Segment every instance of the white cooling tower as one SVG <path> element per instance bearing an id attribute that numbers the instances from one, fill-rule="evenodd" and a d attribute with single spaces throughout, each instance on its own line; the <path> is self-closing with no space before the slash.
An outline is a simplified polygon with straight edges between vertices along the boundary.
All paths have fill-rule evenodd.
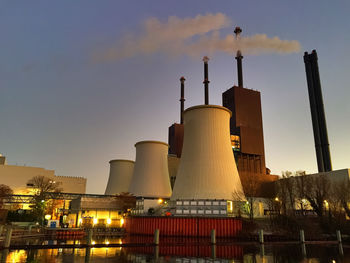
<path id="1" fill-rule="evenodd" d="M 170 198 L 171 194 L 171 188 L 168 169 L 168 162 L 167 158 L 168 150 L 168 144 L 156 141 L 142 141 L 135 144 L 136 150 L 136 158 L 133 176 L 130 185 L 129 192 L 136 196 L 162 198 Z"/>
<path id="2" fill-rule="evenodd" d="M 134 161 L 128 160 L 112 160 L 108 163 L 110 163 L 110 170 L 109 177 L 107 185 L 105 192 L 105 195 L 112 195 L 117 194 L 124 193 L 128 192 L 133 173 L 134 167 Z"/>
<path id="3" fill-rule="evenodd" d="M 230 137 L 229 122 L 230 124 L 231 111 L 224 107 L 213 105 L 202 105 L 189 108 L 184 112 L 184 140 L 181 159 L 171 199 L 173 200 L 194 199 L 213 199 L 236 200 L 244 200 L 245 198 L 235 162 Z"/>

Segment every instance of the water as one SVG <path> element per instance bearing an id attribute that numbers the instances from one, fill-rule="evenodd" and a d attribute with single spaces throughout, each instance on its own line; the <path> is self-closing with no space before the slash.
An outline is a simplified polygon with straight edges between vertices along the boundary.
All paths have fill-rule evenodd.
<path id="1" fill-rule="evenodd" d="M 306 245 L 304 249 L 301 245 L 238 245 L 234 244 L 228 245 L 219 245 L 215 246 L 187 244 L 188 245 L 166 246 L 159 246 L 159 248 L 151 246 L 127 247 L 122 248 L 118 247 L 82 249 L 75 248 L 63 249 L 47 249 L 0 251 L 1 262 L 22 263 L 20 262 L 33 263 L 93 263 L 126 262 L 187 262 L 191 263 L 208 262 L 232 262 L 255 263 L 280 263 L 288 262 L 292 263 L 296 262 L 321 263 L 350 262 L 350 246 L 343 246 L 343 257 L 340 252 L 338 245 Z"/>

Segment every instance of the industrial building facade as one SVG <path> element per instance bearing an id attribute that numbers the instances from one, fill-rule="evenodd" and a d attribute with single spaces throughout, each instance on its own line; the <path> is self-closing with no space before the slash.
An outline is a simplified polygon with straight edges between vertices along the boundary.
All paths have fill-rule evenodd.
<path id="1" fill-rule="evenodd" d="M 231 110 L 232 114 L 230 121 L 230 131 L 232 144 L 239 173 L 243 172 L 265 174 L 266 172 L 264 146 L 263 129 L 260 92 L 240 87 L 234 86 L 222 94 L 223 106 Z"/>

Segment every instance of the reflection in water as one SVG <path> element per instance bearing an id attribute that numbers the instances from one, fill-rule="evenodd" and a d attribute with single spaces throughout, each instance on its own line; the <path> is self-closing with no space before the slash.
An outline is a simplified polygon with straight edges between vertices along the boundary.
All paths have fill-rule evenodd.
<path id="1" fill-rule="evenodd" d="M 248 246 L 236 245 L 194 245 L 188 244 L 180 246 L 147 246 L 118 248 L 112 247 L 83 249 L 79 248 L 24 250 L 0 250 L 0 256 L 1 262 L 22 263 L 76 263 L 143 262 L 230 262 L 253 263 L 282 263 L 286 262 L 311 263 L 321 263 L 325 262 L 329 263 L 350 262 L 350 250 L 347 246 L 342 247 L 335 245 L 330 246 L 310 245 L 276 245 L 272 246 L 266 245 L 252 245 Z M 340 249 L 344 255 L 342 256 Z M 306 256 L 304 255 L 304 248 Z"/>

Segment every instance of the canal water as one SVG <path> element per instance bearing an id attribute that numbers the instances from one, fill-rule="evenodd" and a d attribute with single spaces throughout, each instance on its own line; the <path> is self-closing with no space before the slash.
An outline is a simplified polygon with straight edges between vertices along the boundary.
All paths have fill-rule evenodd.
<path id="1" fill-rule="evenodd" d="M 213 246 L 206 244 L 197 244 L 189 242 L 185 244 L 169 245 L 161 245 L 158 247 L 137 245 L 139 246 L 122 247 L 82 248 L 71 248 L 19 250 L 0 250 L 0 262 L 22 263 L 42 263 L 46 262 L 51 263 L 98 263 L 121 262 L 186 262 L 190 263 L 209 262 L 232 262 L 255 263 L 282 263 L 286 262 L 331 263 L 339 262 L 350 263 L 350 246 L 344 245 L 340 248 L 337 244 L 325 245 L 315 244 L 303 246 L 301 245 L 289 245 L 281 244 L 267 245 L 251 244 L 249 245 L 232 243 Z M 44 245 L 50 245 L 63 244 L 63 241 L 27 240 L 23 242 L 27 244 Z M 120 239 L 97 239 L 95 244 L 122 244 L 124 240 Z M 64 241 L 65 244 L 79 244 L 80 241 Z"/>

